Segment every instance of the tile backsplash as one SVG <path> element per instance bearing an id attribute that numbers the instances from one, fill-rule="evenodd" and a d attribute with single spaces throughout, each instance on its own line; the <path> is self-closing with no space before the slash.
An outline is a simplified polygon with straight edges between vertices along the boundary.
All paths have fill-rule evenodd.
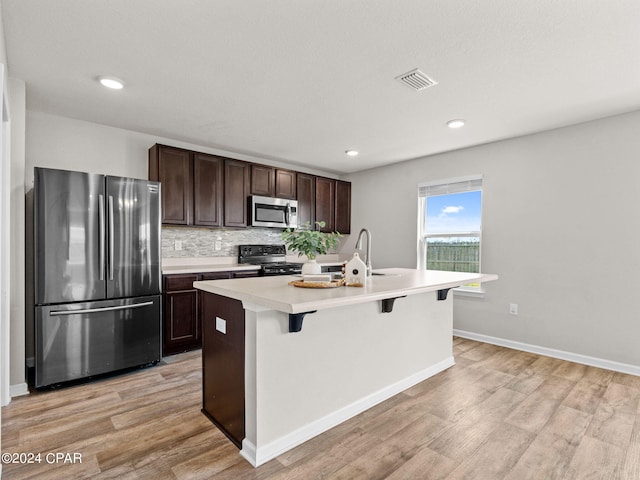
<path id="1" fill-rule="evenodd" d="M 223 257 L 234 257 L 238 255 L 237 244 L 282 244 L 281 230 L 267 228 L 219 229 L 173 227 L 162 227 L 162 258 Z M 176 247 L 180 247 L 179 251 Z"/>

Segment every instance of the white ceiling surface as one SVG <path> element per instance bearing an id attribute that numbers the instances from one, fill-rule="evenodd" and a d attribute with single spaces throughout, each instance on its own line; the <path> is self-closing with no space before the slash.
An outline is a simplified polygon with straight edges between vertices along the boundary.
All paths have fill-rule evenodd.
<path id="1" fill-rule="evenodd" d="M 229 152 L 316 168 L 340 174 L 640 109 L 640 2 L 636 0 L 493 0 L 471 1 L 437 0 L 110 0 L 1 0 L 10 75 L 26 81 L 28 109 L 148 133 Z M 417 93 L 393 78 L 418 67 L 439 84 Z M 98 75 L 113 75 L 127 82 L 124 91 L 108 91 L 95 82 Z M 463 117 L 468 123 L 460 130 L 447 129 L 446 121 Z M 346 149 L 360 150 L 358 158 L 346 158 Z"/>

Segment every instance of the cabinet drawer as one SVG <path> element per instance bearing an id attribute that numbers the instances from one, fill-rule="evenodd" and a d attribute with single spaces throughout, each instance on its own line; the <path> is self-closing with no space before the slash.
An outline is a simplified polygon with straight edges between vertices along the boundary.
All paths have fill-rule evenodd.
<path id="1" fill-rule="evenodd" d="M 192 283 L 198 280 L 198 276 L 191 274 L 185 274 L 183 275 L 168 275 L 164 277 L 164 291 L 187 290 L 191 290 L 194 288 Z"/>
<path id="2" fill-rule="evenodd" d="M 245 270 L 241 271 L 237 271 L 231 272 L 231 278 L 240 278 L 255 277 L 259 276 L 259 270 Z"/>
<path id="3" fill-rule="evenodd" d="M 205 281 L 208 280 L 229 279 L 230 277 L 230 272 L 226 271 L 222 272 L 212 272 L 202 273 L 201 276 L 201 280 Z"/>

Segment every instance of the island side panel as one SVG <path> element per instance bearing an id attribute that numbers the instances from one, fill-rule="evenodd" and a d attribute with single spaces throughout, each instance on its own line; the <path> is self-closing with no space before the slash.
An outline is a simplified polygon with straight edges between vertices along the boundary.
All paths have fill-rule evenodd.
<path id="1" fill-rule="evenodd" d="M 244 310 L 241 301 L 202 291 L 202 303 L 203 347 L 202 351 L 203 371 L 203 413 L 231 439 L 239 448 L 245 436 L 245 382 L 244 378 L 245 366 L 245 333 Z"/>
<path id="2" fill-rule="evenodd" d="M 247 397 L 247 426 L 247 439 L 256 450 L 258 464 L 383 400 L 453 364 L 452 347 L 452 300 L 437 301 L 435 291 L 398 298 L 391 313 L 381 313 L 380 301 L 323 310 L 307 315 L 300 333 L 288 333 L 288 314 L 258 307 L 253 312 L 245 303 L 247 339 L 255 353 L 246 367 L 247 380 L 251 383 L 252 394 Z"/>

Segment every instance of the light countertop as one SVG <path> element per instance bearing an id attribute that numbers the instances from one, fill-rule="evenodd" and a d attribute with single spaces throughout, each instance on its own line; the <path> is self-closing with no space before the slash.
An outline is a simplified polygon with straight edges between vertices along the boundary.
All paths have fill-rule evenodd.
<path id="1" fill-rule="evenodd" d="M 182 265 L 162 266 L 162 275 L 179 274 L 190 274 L 214 272 L 233 271 L 259 270 L 260 266 L 256 265 L 240 264 L 227 264 L 223 265 L 217 264 L 187 265 Z"/>
<path id="2" fill-rule="evenodd" d="M 194 288 L 287 313 L 299 313 L 362 303 L 458 287 L 466 284 L 492 281 L 498 279 L 497 275 L 395 268 L 373 270 L 384 275 L 372 275 L 367 281 L 365 287 L 344 287 L 321 289 L 300 288 L 288 285 L 289 281 L 300 280 L 300 276 L 280 276 L 194 282 Z"/>
<path id="3" fill-rule="evenodd" d="M 258 270 L 261 268 L 257 265 L 243 264 L 237 264 L 237 257 L 191 257 L 187 258 L 163 258 L 162 263 L 162 275 L 177 274 L 191 274 L 226 271 L 237 271 Z M 325 266 L 336 266 L 342 264 L 337 255 L 325 255 L 317 262 Z M 303 263 L 306 259 L 293 255 L 287 255 L 286 262 Z"/>

